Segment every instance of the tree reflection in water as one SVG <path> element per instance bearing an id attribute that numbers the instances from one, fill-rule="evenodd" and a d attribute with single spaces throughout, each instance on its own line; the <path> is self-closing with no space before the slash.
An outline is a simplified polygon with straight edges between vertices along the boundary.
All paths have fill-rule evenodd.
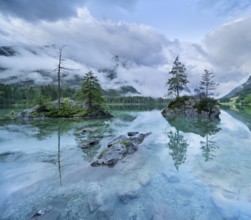
<path id="1" fill-rule="evenodd" d="M 58 136 L 58 151 L 57 158 L 57 162 L 59 177 L 60 186 L 62 186 L 62 174 L 61 159 L 61 128 L 59 124 L 58 129 L 58 134 L 57 132 Z"/>
<path id="2" fill-rule="evenodd" d="M 184 139 L 184 136 L 179 132 L 181 131 L 176 130 L 176 132 L 171 131 L 167 134 L 170 140 L 168 144 L 169 149 L 171 150 L 170 155 L 171 155 L 174 162 L 174 164 L 177 170 L 178 170 L 180 165 L 184 163 L 186 159 L 187 146 L 188 148 L 189 144 L 186 142 L 188 141 Z"/>
<path id="3" fill-rule="evenodd" d="M 216 143 L 215 141 L 209 139 L 210 137 L 211 136 L 207 135 L 206 134 L 205 141 L 201 141 L 200 143 L 201 145 L 202 155 L 205 159 L 205 161 L 207 161 L 212 160 L 215 156 L 214 154 L 215 150 L 219 148 L 219 147 Z"/>
<path id="4" fill-rule="evenodd" d="M 215 156 L 215 152 L 219 147 L 213 139 L 214 135 L 222 129 L 218 126 L 220 125 L 220 120 L 204 120 L 194 119 L 180 118 L 176 118 L 171 120 L 168 120 L 169 124 L 176 129 L 176 132 L 171 131 L 167 133 L 169 140 L 168 147 L 171 151 L 170 154 L 174 160 L 174 164 L 177 170 L 181 164 L 185 162 L 186 158 L 186 152 L 189 145 L 184 137 L 184 135 L 180 133 L 181 131 L 184 133 L 193 133 L 199 135 L 205 139 L 200 142 L 202 153 L 202 155 L 206 161 L 212 160 Z"/>

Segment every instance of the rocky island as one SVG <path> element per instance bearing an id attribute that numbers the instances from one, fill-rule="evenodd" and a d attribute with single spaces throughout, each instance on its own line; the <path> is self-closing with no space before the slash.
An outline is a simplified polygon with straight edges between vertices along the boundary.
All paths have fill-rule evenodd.
<path id="1" fill-rule="evenodd" d="M 218 105 L 218 101 L 212 98 L 207 97 L 205 93 L 201 93 L 195 96 L 186 96 L 178 97 L 174 100 L 169 103 L 167 107 L 163 110 L 162 111 L 162 115 L 167 119 L 172 119 L 178 117 L 194 118 L 203 119 L 219 119 L 220 111 Z"/>
<path id="2" fill-rule="evenodd" d="M 101 108 L 97 107 L 96 108 L 91 110 L 86 106 L 84 102 L 71 100 L 67 99 L 62 99 L 60 102 L 60 109 L 58 109 L 58 102 L 56 99 L 55 101 L 44 104 L 38 105 L 32 108 L 24 110 L 24 111 L 20 113 L 20 117 L 25 120 L 30 119 L 42 120 L 48 118 L 76 118 L 93 119 L 108 118 L 113 117 L 111 113 L 108 112 L 105 108 Z"/>
<path id="3" fill-rule="evenodd" d="M 61 98 L 60 85 L 58 91 L 58 99 L 54 101 L 50 102 L 45 102 L 45 100 L 41 100 L 38 106 L 29 109 L 24 111 L 20 114 L 21 118 L 26 119 L 33 119 L 56 118 L 82 118 L 93 119 L 108 118 L 113 116 L 108 112 L 100 83 L 96 76 L 90 71 L 84 75 L 83 82 L 79 90 L 75 95 L 77 100 L 72 100 L 68 98 Z"/>

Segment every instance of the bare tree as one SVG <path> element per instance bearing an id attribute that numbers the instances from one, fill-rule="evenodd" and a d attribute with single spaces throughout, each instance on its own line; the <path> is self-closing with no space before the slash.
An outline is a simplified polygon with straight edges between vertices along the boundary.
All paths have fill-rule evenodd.
<path id="1" fill-rule="evenodd" d="M 61 104 L 61 74 L 63 70 L 67 70 L 70 71 L 68 70 L 74 71 L 72 70 L 77 70 L 79 69 L 75 69 L 67 68 L 62 65 L 64 60 L 63 60 L 62 56 L 63 52 L 63 50 L 66 45 L 62 45 L 64 46 L 60 46 L 58 50 L 59 50 L 58 63 L 57 67 L 55 71 L 57 72 L 57 81 L 58 87 L 57 85 L 58 89 L 57 88 L 58 96 L 58 110 L 60 110 Z"/>
<path id="2" fill-rule="evenodd" d="M 201 84 L 201 88 L 205 93 L 208 98 L 209 92 L 210 91 L 215 90 L 217 85 L 217 83 L 215 83 L 213 79 L 214 79 L 215 75 L 211 72 L 210 72 L 207 70 L 204 71 L 206 72 L 202 75 L 202 79 L 200 83 Z"/>
<path id="3" fill-rule="evenodd" d="M 65 69 L 62 65 L 62 54 L 63 48 L 66 46 L 64 45 L 60 47 L 59 48 L 59 55 L 57 69 L 56 68 L 57 72 L 57 76 L 58 88 L 58 110 L 60 110 L 61 98 L 61 70 L 64 69 Z"/>

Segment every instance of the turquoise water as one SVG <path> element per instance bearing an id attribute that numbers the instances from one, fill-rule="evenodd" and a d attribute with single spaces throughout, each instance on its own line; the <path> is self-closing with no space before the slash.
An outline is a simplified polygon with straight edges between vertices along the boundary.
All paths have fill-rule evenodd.
<path id="1" fill-rule="evenodd" d="M 39 210 L 45 210 L 45 214 L 41 215 L 37 219 L 110 219 L 114 220 L 169 219 L 214 220 L 227 219 L 251 219 L 251 131 L 244 121 L 231 116 L 231 112 L 222 111 L 220 123 L 193 122 L 182 120 L 168 122 L 161 115 L 159 110 L 137 112 L 114 112 L 115 118 L 108 120 L 83 121 L 79 120 L 71 121 L 41 121 L 25 122 L 8 119 L 0 121 L 0 219 L 30 219 Z M 101 167 L 90 167 L 90 161 L 115 137 L 129 131 L 152 132 L 140 146 L 138 151 L 122 160 L 113 168 Z M 98 145 L 90 149 L 80 149 L 83 144 L 95 138 L 101 140 Z M 88 136 L 78 133 L 83 127 L 92 131 L 92 135 Z"/>

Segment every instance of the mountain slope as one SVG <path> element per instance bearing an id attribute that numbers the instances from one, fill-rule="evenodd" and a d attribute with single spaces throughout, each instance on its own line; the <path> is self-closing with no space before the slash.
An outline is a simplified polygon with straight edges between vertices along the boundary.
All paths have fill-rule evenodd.
<path id="1" fill-rule="evenodd" d="M 242 96 L 240 97 L 243 98 L 247 96 L 247 95 L 251 93 L 251 75 L 246 82 L 232 90 L 232 91 L 223 97 L 224 98 L 230 98 L 238 96 Z"/>

